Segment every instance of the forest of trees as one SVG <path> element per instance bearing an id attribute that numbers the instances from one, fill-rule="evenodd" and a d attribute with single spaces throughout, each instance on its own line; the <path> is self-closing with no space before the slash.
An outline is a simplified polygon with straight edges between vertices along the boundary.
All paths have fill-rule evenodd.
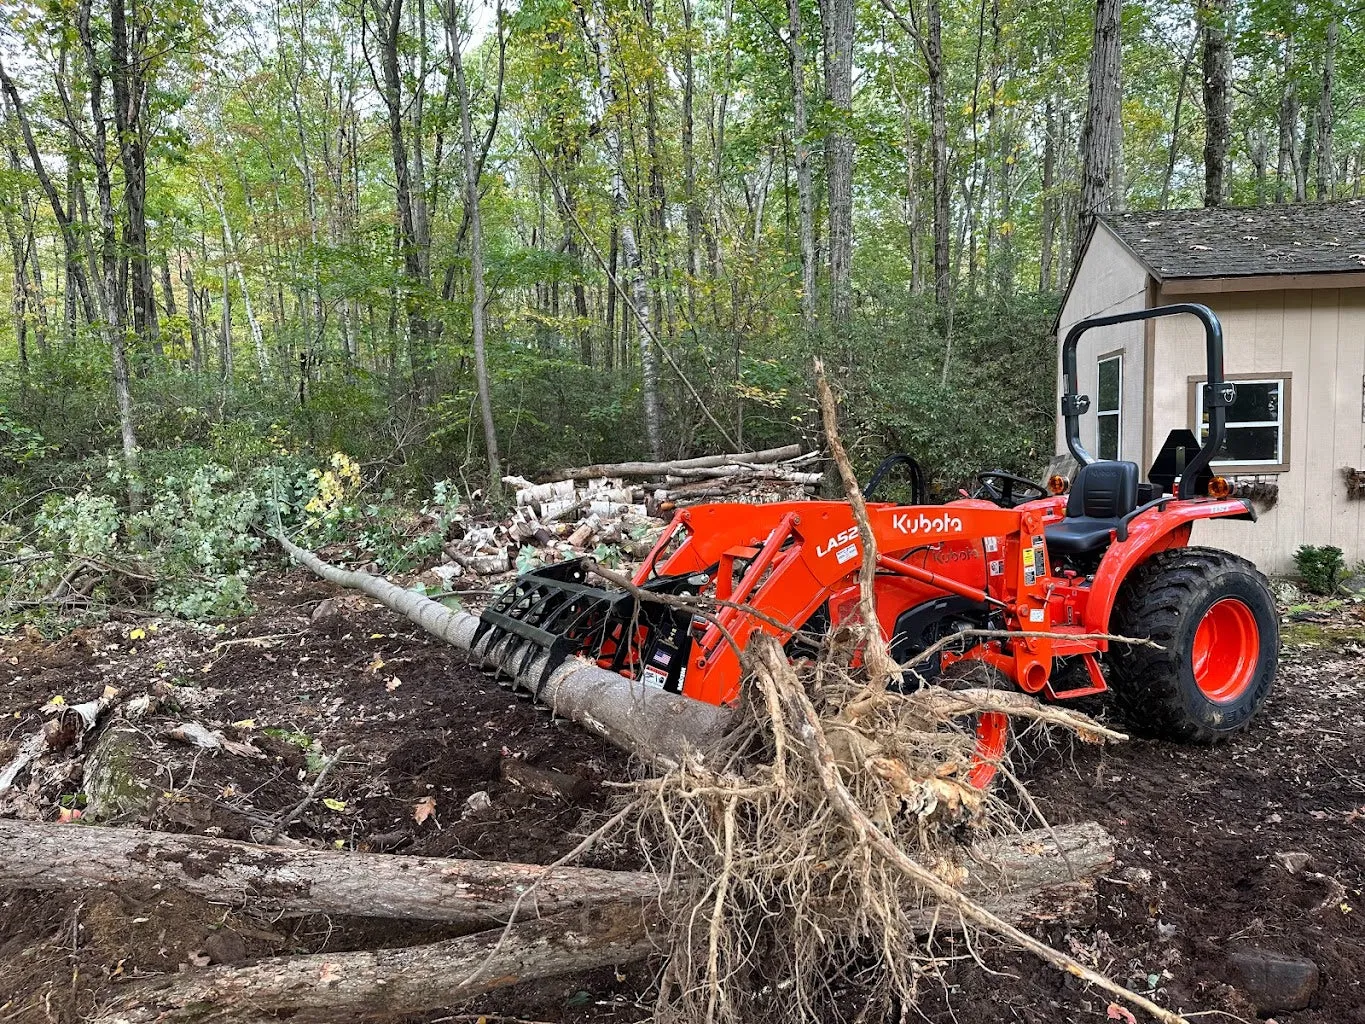
<path id="1" fill-rule="evenodd" d="M 985 462 L 1026 468 L 1051 454 L 1053 315 L 1081 241 L 1096 212 L 1112 209 L 1301 202 L 1361 195 L 1365 175 L 1365 10 L 1332 0 L 1207 0 L 1193 4 L 1102 0 L 448 0 L 269 0 L 221 7 L 196 0 L 60 0 L 7 4 L 0 43 L 0 256 L 14 287 L 0 315 L 0 470 L 60 458 L 77 467 L 116 454 L 130 504 L 160 452 L 195 445 L 224 460 L 254 438 L 281 437 L 403 470 L 411 479 L 497 480 L 501 472 L 638 454 L 668 456 L 790 440 L 813 431 L 808 358 L 818 352 L 836 370 L 858 454 L 908 449 L 949 479 Z"/>

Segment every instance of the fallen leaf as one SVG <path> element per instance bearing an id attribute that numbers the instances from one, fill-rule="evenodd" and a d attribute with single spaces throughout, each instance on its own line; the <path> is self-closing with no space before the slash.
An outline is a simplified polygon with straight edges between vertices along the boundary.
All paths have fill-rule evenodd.
<path id="1" fill-rule="evenodd" d="M 1111 1020 L 1120 1020 L 1126 1022 L 1126 1024 L 1136 1024 L 1136 1019 L 1130 1011 L 1123 1007 L 1111 1002 L 1107 1008 L 1107 1018 Z"/>
<path id="2" fill-rule="evenodd" d="M 394 675 L 389 681 L 385 683 L 385 689 L 390 692 L 394 691 L 402 685 L 400 678 Z"/>
<path id="3" fill-rule="evenodd" d="M 368 665 L 367 670 L 372 673 L 376 672 L 384 666 L 385 664 L 384 660 L 377 653 L 369 665 Z"/>
<path id="4" fill-rule="evenodd" d="M 83 815 L 83 811 L 76 808 L 61 807 L 58 812 L 57 823 L 69 823 L 80 819 Z"/>
<path id="5" fill-rule="evenodd" d="M 427 818 L 434 814 L 436 807 L 436 799 L 432 796 L 428 796 L 414 804 L 413 815 L 414 820 L 419 824 L 423 823 Z"/>
<path id="6" fill-rule="evenodd" d="M 146 639 L 147 633 L 145 629 L 139 627 L 130 631 L 129 635 L 129 639 L 134 640 Z"/>
<path id="7" fill-rule="evenodd" d="M 205 967 L 210 964 L 211 958 L 208 954 L 201 950 L 192 950 L 187 957 L 189 963 L 196 967 Z"/>
<path id="8" fill-rule="evenodd" d="M 233 727 L 241 729 L 254 729 L 256 724 L 252 718 L 247 718 L 231 723 Z"/>
<path id="9" fill-rule="evenodd" d="M 345 810 L 347 805 L 345 801 L 339 800 L 332 798 L 326 798 L 322 801 L 326 807 L 334 811 L 340 812 Z"/>

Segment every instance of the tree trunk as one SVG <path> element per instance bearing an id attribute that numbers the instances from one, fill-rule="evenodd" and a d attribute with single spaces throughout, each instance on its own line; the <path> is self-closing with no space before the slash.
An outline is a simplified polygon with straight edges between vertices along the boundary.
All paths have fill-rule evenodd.
<path id="1" fill-rule="evenodd" d="M 462 16 L 453 1 L 446 6 L 446 26 L 450 52 L 454 67 L 461 123 L 465 186 L 465 197 L 469 226 L 472 291 L 471 318 L 475 373 L 488 469 L 488 492 L 495 500 L 500 493 L 502 475 L 490 391 L 485 344 L 486 287 L 484 273 L 482 219 L 480 208 L 481 169 L 478 165 L 471 121 L 469 93 L 461 51 L 462 33 L 459 20 Z"/>
<path id="2" fill-rule="evenodd" d="M 109 5 L 111 38 L 111 62 L 115 128 L 118 139 L 120 160 L 124 173 L 124 210 L 123 247 L 129 261 L 134 334 L 144 343 L 150 343 L 158 357 L 162 355 L 150 261 L 147 250 L 146 191 L 146 131 L 144 121 L 147 85 L 143 77 L 146 22 L 133 1 L 125 12 L 125 0 L 111 0 Z"/>
<path id="3" fill-rule="evenodd" d="M 651 873 L 464 860 L 270 847 L 194 835 L 177 835 L 130 827 L 84 826 L 74 829 L 0 819 L 0 887 L 37 890 L 108 889 L 131 883 L 169 885 L 210 901 L 249 906 L 254 911 L 272 915 L 333 914 L 487 926 L 507 919 L 532 884 L 535 890 L 522 903 L 543 917 L 571 908 L 620 900 L 648 901 L 659 894 L 659 880 Z"/>
<path id="4" fill-rule="evenodd" d="M 1042 178 L 1041 243 L 1039 279 L 1039 291 L 1050 289 L 1052 277 L 1057 216 L 1057 202 L 1054 193 L 1056 185 L 1056 155 L 1057 151 L 1055 98 L 1050 95 L 1045 107 L 1045 129 Z"/>
<path id="5" fill-rule="evenodd" d="M 261 1019 L 262 1015 L 284 1013 L 296 1024 L 322 1024 L 352 1013 L 410 1014 L 446 1007 L 472 995 L 517 982 L 611 964 L 622 965 L 657 953 L 663 935 L 650 896 L 638 896 L 632 888 L 618 899 L 577 910 L 560 910 L 552 917 L 433 944 L 394 949 L 271 958 L 246 967 L 218 967 L 161 978 L 124 991 L 112 1007 L 96 1018 L 96 1024 L 170 1024 Z M 962 863 L 968 873 L 960 890 L 997 917 L 1019 926 L 1086 920 L 1094 912 L 1093 879 L 1113 865 L 1114 840 L 1101 826 L 1089 821 L 982 842 L 968 849 Z M 134 855 L 178 865 L 177 874 L 191 874 L 201 866 L 180 844 L 243 845 L 178 836 L 159 836 L 153 845 L 133 845 Z M 954 931 L 962 925 L 958 913 L 930 905 L 916 915 L 925 931 Z M 66 830 L 51 826 L 17 825 L 11 828 L 52 832 L 52 841 L 39 844 L 66 863 L 76 859 L 60 853 Z M 245 849 L 303 860 L 367 860 L 361 855 Z M 496 874 L 495 891 L 511 893 L 502 872 L 520 866 L 433 861 Z M 583 869 L 553 869 L 556 877 L 637 876 Z M 42 879 L 41 859 L 30 868 L 31 878 Z M 408 858 L 367 858 L 394 861 L 395 876 Z M 104 863 L 110 859 L 100 849 L 91 850 Z"/>
<path id="6" fill-rule="evenodd" d="M 1167 163 L 1163 179 L 1161 197 L 1159 206 L 1162 210 L 1168 207 L 1170 191 L 1179 151 L 1180 132 L 1185 93 L 1197 43 L 1200 35 L 1196 32 L 1193 36 L 1183 64 L 1173 111 L 1171 135 Z"/>
<path id="7" fill-rule="evenodd" d="M 548 659 L 543 653 L 524 666 L 518 681 L 556 713 L 579 723 L 621 749 L 645 759 L 670 764 L 692 751 L 708 749 L 723 736 L 732 716 L 729 708 L 714 706 L 657 688 L 641 685 L 580 658 L 564 661 L 540 684 Z M 292 558 L 323 578 L 344 587 L 360 590 L 435 636 L 482 659 L 488 652 L 472 648 L 480 619 L 467 613 L 456 611 L 368 573 L 345 570 L 331 565 L 276 533 L 275 538 Z"/>
<path id="8" fill-rule="evenodd" d="M 825 68 L 825 97 L 833 123 L 825 133 L 825 149 L 829 238 L 829 276 L 831 325 L 836 339 L 842 345 L 849 340 L 852 309 L 851 276 L 853 234 L 852 213 L 852 178 L 854 155 L 852 124 L 852 77 L 855 24 L 853 0 L 820 0 Z"/>
<path id="9" fill-rule="evenodd" d="M 1288 199 L 1290 185 L 1296 178 L 1297 129 L 1299 116 L 1299 106 L 1293 67 L 1294 41 L 1291 35 L 1285 42 L 1284 81 L 1279 110 L 1279 139 L 1277 161 L 1275 203 L 1283 203 Z"/>
<path id="10" fill-rule="evenodd" d="M 1334 141 L 1334 106 L 1336 55 L 1339 33 L 1339 23 L 1333 19 L 1327 24 L 1325 37 L 1321 92 L 1318 117 L 1316 190 L 1318 200 L 1332 199 L 1335 188 Z"/>
<path id="11" fill-rule="evenodd" d="M 941 12 L 939 0 L 926 0 L 928 31 L 924 46 L 924 55 L 929 83 L 933 192 L 933 257 L 935 284 L 935 297 L 941 316 L 946 316 L 951 302 L 950 223 L 950 189 L 947 142 L 946 88 L 943 61 Z"/>
<path id="12" fill-rule="evenodd" d="M 1206 116 L 1206 131 L 1204 151 L 1205 179 L 1204 206 L 1209 207 L 1221 206 L 1225 193 L 1225 169 L 1230 140 L 1230 112 L 1228 96 L 1230 75 L 1229 50 L 1227 40 L 1227 0 L 1203 0 L 1197 5 L 1203 38 L 1203 92 Z"/>
<path id="13" fill-rule="evenodd" d="M 700 273 L 701 208 L 697 198 L 697 166 L 694 142 L 695 71 L 692 0 L 681 0 L 684 33 L 683 84 L 681 136 L 683 163 L 685 214 L 687 234 L 687 276 L 688 316 L 689 323 L 695 325 L 697 284 Z M 608 337 L 612 333 L 608 324 Z"/>
<path id="14" fill-rule="evenodd" d="M 812 178 L 810 162 L 809 128 L 806 104 L 805 55 L 800 0 L 787 0 L 788 22 L 788 44 L 792 92 L 794 157 L 798 198 L 798 232 L 802 277 L 800 304 L 803 328 L 808 338 L 812 337 L 816 326 L 817 270 L 814 236 L 814 208 Z"/>
<path id="15" fill-rule="evenodd" d="M 296 1024 L 330 1024 L 345 1017 L 402 1016 L 453 1006 L 471 997 L 524 981 L 634 962 L 651 956 L 664 929 L 646 920 L 640 904 L 621 901 L 578 913 L 569 913 L 432 944 L 379 950 L 276 957 L 245 967 L 213 967 L 140 984 L 94 1018 L 95 1024 L 200 1024 L 228 1021 L 260 1021 L 264 1015 L 284 1015 Z"/>
<path id="16" fill-rule="evenodd" d="M 604 40 L 610 31 L 605 10 L 595 11 L 592 19 L 580 1 L 577 5 L 585 40 L 594 59 L 598 85 L 597 107 L 612 165 L 612 206 L 619 232 L 620 254 L 629 275 L 631 304 L 640 326 L 637 335 L 641 361 L 642 385 L 642 410 L 647 442 L 651 455 L 657 459 L 662 458 L 663 446 L 658 357 L 649 326 L 652 322 L 649 290 L 636 237 L 624 167 L 625 156 L 614 106 L 616 92 Z"/>
<path id="17" fill-rule="evenodd" d="M 1121 127 L 1121 20 L 1122 0 L 1097 0 L 1089 78 L 1087 116 L 1082 139 L 1083 162 L 1080 209 L 1073 249 L 1078 256 L 1094 225 L 1097 215 L 1113 208 L 1116 199 L 1115 150 Z"/>

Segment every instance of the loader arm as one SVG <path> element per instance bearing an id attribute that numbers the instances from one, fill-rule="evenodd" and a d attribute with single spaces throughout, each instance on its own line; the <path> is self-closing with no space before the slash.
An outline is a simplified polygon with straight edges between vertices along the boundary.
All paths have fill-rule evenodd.
<path id="1" fill-rule="evenodd" d="M 718 503 L 680 510 L 635 578 L 638 586 L 653 578 L 706 573 L 708 595 L 762 612 L 763 619 L 737 607 L 720 607 L 712 621 L 696 624 L 686 672 L 685 694 L 712 703 L 728 703 L 737 697 L 742 673 L 738 655 L 755 631 L 769 633 L 785 643 L 833 596 L 855 584 L 863 549 L 850 505 L 844 502 L 800 502 L 753 506 Z M 1045 631 L 1049 624 L 1046 588 L 1046 553 L 1042 535 L 1043 515 L 1036 511 L 999 509 L 976 501 L 937 506 L 870 505 L 867 512 L 878 550 L 878 570 L 1007 611 L 1028 629 Z M 905 558 L 916 549 L 962 544 L 979 545 L 999 571 L 986 576 L 985 586 L 975 586 Z M 1019 672 L 1041 687 L 1051 658 L 1049 650 L 1022 650 Z M 882 628 L 889 640 L 889 624 L 883 619 Z"/>

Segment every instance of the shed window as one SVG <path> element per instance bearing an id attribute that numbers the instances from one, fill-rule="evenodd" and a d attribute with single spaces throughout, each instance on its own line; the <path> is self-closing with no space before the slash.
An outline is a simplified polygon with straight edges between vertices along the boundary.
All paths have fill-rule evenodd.
<path id="1" fill-rule="evenodd" d="M 1115 355 L 1099 359 L 1098 366 L 1097 438 L 1097 457 L 1104 460 L 1116 460 L 1120 458 L 1122 405 L 1122 355 Z"/>
<path id="2" fill-rule="evenodd" d="M 1212 460 L 1220 466 L 1280 466 L 1285 464 L 1285 416 L 1288 382 L 1285 378 L 1234 381 L 1237 391 L 1235 403 L 1227 410 L 1225 441 Z M 1203 403 L 1203 384 L 1195 385 L 1195 408 L 1201 444 L 1208 437 L 1208 415 Z"/>

